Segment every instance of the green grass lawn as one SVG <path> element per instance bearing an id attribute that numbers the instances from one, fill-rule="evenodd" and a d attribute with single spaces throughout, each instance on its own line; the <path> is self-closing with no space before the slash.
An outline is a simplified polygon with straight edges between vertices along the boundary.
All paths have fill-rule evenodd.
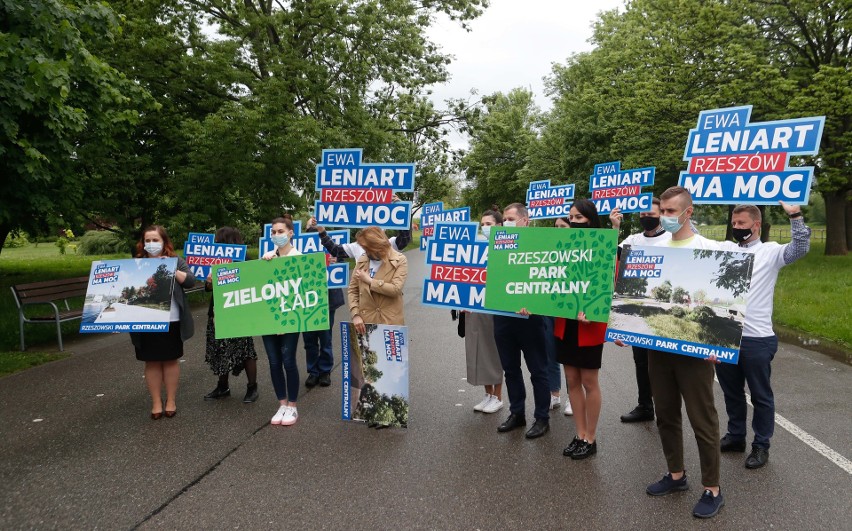
<path id="1" fill-rule="evenodd" d="M 23 352 L 16 351 L 12 352 L 0 352 L 0 377 L 49 362 L 67 358 L 70 354 L 63 352 L 46 353 L 40 352 Z"/>

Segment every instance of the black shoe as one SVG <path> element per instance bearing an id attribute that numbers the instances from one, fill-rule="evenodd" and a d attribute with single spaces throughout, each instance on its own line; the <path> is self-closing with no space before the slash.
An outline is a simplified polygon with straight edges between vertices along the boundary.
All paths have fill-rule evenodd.
<path id="1" fill-rule="evenodd" d="M 329 387 L 331 384 L 330 374 L 328 373 L 324 373 L 319 376 L 319 385 L 322 387 Z"/>
<path id="2" fill-rule="evenodd" d="M 574 453 L 581 443 L 585 442 L 578 437 L 575 436 L 568 446 L 564 448 L 563 452 L 563 456 L 570 457 Z"/>
<path id="3" fill-rule="evenodd" d="M 258 387 L 256 383 L 254 384 L 248 384 L 246 394 L 242 402 L 245 403 L 251 403 L 255 402 L 258 398 Z"/>
<path id="4" fill-rule="evenodd" d="M 596 442 L 589 443 L 586 441 L 582 441 L 580 445 L 576 449 L 570 456 L 572 460 L 581 460 L 589 457 L 597 453 L 597 447 Z"/>
<path id="5" fill-rule="evenodd" d="M 312 388 L 316 386 L 319 382 L 319 377 L 317 376 L 318 375 L 310 374 L 306 380 L 304 385 L 308 388 Z"/>
<path id="6" fill-rule="evenodd" d="M 720 441 L 720 448 L 721 452 L 744 452 L 746 448 L 746 444 L 744 439 L 736 439 L 727 433 Z"/>
<path id="7" fill-rule="evenodd" d="M 765 466 L 769 458 L 768 449 L 752 446 L 752 451 L 745 461 L 745 467 L 749 469 L 756 469 Z"/>
<path id="8" fill-rule="evenodd" d="M 497 432 L 503 433 L 508 432 L 526 425 L 525 417 L 520 414 L 511 413 L 507 419 L 498 427 Z"/>
<path id="9" fill-rule="evenodd" d="M 540 437 L 547 433 L 549 430 L 549 421 L 544 419 L 536 419 L 534 423 L 530 429 L 526 432 L 525 437 L 528 439 L 532 439 Z"/>
<path id="10" fill-rule="evenodd" d="M 651 421 L 655 418 L 653 407 L 648 407 L 639 405 L 630 412 L 620 417 L 621 422 L 625 423 L 629 423 Z"/>
<path id="11" fill-rule="evenodd" d="M 214 400 L 225 397 L 230 396 L 230 391 L 229 387 L 223 388 L 217 385 L 215 389 L 204 396 L 204 400 Z"/>

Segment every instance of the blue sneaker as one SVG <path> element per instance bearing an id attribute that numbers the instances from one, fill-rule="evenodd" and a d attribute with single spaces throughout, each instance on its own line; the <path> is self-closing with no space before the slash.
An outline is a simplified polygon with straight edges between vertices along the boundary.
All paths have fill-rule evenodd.
<path id="1" fill-rule="evenodd" d="M 667 473 L 661 480 L 650 485 L 646 489 L 647 494 L 654 496 L 662 496 L 667 495 L 675 491 L 683 491 L 688 489 L 687 478 L 685 473 L 679 480 L 673 480 L 671 473 Z"/>
<path id="2" fill-rule="evenodd" d="M 710 518 L 716 515 L 724 504 L 724 500 L 720 490 L 719 495 L 714 497 L 710 490 L 705 490 L 698 502 L 693 509 L 693 516 L 700 518 Z"/>

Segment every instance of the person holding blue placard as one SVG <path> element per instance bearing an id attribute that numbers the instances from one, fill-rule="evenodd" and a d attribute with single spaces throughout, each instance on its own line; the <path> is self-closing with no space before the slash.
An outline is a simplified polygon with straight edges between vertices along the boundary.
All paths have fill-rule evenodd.
<path id="1" fill-rule="evenodd" d="M 179 358 L 183 357 L 183 343 L 194 335 L 194 325 L 189 305 L 184 289 L 191 288 L 195 283 L 195 278 L 185 260 L 176 254 L 172 243 L 163 226 L 153 225 L 146 228 L 136 246 L 135 258 L 177 257 L 177 268 L 174 274 L 175 288 L 172 293 L 169 328 L 167 332 L 130 333 L 130 338 L 135 350 L 137 359 L 145 362 L 145 381 L 152 400 L 151 419 L 156 420 L 165 416 L 169 418 L 176 416 L 176 397 L 180 373 Z M 166 392 L 166 401 L 164 406 L 162 399 L 162 389 L 164 385 Z"/>
<path id="2" fill-rule="evenodd" d="M 585 459 L 597 453 L 596 431 L 601 409 L 601 392 L 599 382 L 599 373 L 601 366 L 606 323 L 591 322 L 585 318 L 584 312 L 580 311 L 576 319 L 555 318 L 553 333 L 556 338 L 556 360 L 563 365 L 568 391 L 568 397 L 573 410 L 576 429 L 576 435 L 563 451 L 563 455 L 575 460 Z M 602 227 L 594 202 L 586 199 L 576 199 L 569 212 L 569 225 L 572 230 Z"/>
<path id="3" fill-rule="evenodd" d="M 738 243 L 723 242 L 723 249 L 751 253 L 755 259 L 745 315 L 738 364 L 721 364 L 716 367 L 716 374 L 724 394 L 728 421 L 727 432 L 720 442 L 722 452 L 744 452 L 746 444 L 747 403 L 744 386 L 748 384 L 754 410 L 752 424 L 754 435 L 751 452 L 745 462 L 745 467 L 751 469 L 761 468 L 768 462 L 770 441 L 774 432 L 775 414 L 774 396 L 771 386 L 771 363 L 778 348 L 778 341 L 772 326 L 772 316 L 774 289 L 780 269 L 805 256 L 810 248 L 810 229 L 805 225 L 800 207 L 779 202 L 790 220 L 792 242 L 783 245 L 761 241 L 762 216 L 759 209 L 752 205 L 741 205 L 734 208 L 732 215 L 732 234 Z"/>
<path id="4" fill-rule="evenodd" d="M 297 403 L 300 382 L 298 368 L 296 360 L 296 352 L 299 336 L 298 332 L 262 336 L 269 363 L 271 380 L 280 405 L 278 410 L 271 420 L 270 424 L 289 426 L 295 424 L 298 418 Z M 294 232 L 294 226 L 291 217 L 280 217 L 272 220 L 271 239 L 276 248 L 261 256 L 263 260 L 269 260 L 299 255 L 303 254 L 294 248 L 291 242 Z"/>
<path id="5" fill-rule="evenodd" d="M 216 388 L 204 396 L 204 400 L 216 400 L 230 395 L 229 380 L 229 372 L 237 376 L 245 369 L 248 382 L 246 393 L 242 403 L 252 403 L 257 400 L 258 394 L 256 378 L 257 372 L 257 358 L 253 337 L 245 337 L 222 339 L 215 339 L 214 305 L 211 297 L 208 313 L 208 321 L 206 333 L 206 348 L 205 361 L 218 377 L 218 383 Z M 244 243 L 240 232 L 232 227 L 221 227 L 215 234 L 215 243 L 220 243 L 241 245 Z M 212 291 L 212 270 L 211 275 L 205 280 L 205 291 Z"/>

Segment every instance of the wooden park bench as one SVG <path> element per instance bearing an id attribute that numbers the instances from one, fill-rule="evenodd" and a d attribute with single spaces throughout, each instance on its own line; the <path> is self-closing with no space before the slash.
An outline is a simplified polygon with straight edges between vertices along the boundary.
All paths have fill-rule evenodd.
<path id="1" fill-rule="evenodd" d="M 69 305 L 68 300 L 75 297 L 85 297 L 89 280 L 88 276 L 72 278 L 16 285 L 11 287 L 19 313 L 21 351 L 25 351 L 24 327 L 25 323 L 35 323 L 48 324 L 55 323 L 60 352 L 64 350 L 61 333 L 61 323 L 82 318 L 83 309 L 72 310 Z M 49 305 L 53 310 L 53 315 L 34 315 L 28 316 L 25 312 L 26 306 Z M 57 306 L 56 301 L 63 301 L 64 309 Z"/>

